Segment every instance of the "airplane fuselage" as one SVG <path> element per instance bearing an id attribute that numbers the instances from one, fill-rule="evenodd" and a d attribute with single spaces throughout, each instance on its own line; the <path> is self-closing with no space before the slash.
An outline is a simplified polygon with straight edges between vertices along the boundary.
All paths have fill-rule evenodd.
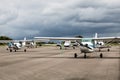
<path id="1" fill-rule="evenodd" d="M 91 53 L 95 50 L 91 49 L 87 48 L 88 47 L 80 46 L 80 49 L 81 53 Z"/>

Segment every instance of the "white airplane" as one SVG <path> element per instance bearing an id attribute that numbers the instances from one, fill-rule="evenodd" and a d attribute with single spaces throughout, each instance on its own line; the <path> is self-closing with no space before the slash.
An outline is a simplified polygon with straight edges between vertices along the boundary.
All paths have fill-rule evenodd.
<path id="1" fill-rule="evenodd" d="M 7 46 L 7 50 L 11 51 L 9 52 L 15 51 L 16 53 L 17 50 L 24 49 L 24 52 L 26 52 L 26 47 L 30 47 L 33 46 L 33 42 L 34 44 L 33 40 L 27 40 L 25 36 L 24 40 L 0 40 L 0 43 L 7 43 L 8 45 Z M 29 46 L 28 44 L 29 42 Z"/>
<path id="2" fill-rule="evenodd" d="M 61 47 L 59 48 L 62 49 L 64 48 L 67 49 L 67 47 L 72 47 L 74 50 L 77 45 L 78 47 L 78 43 L 76 42 L 74 42 L 74 43 L 69 40 L 65 40 L 67 41 L 64 41 L 64 43 L 60 42 L 62 43 L 57 43 L 57 46 Z"/>
<path id="3" fill-rule="evenodd" d="M 67 40 L 71 41 L 75 41 L 79 43 L 80 45 L 81 54 L 82 53 L 84 53 L 84 58 L 86 58 L 86 54 L 89 53 L 90 53 L 94 52 L 94 48 L 99 48 L 104 45 L 103 41 L 119 40 L 120 40 L 120 37 L 99 37 L 98 39 L 97 34 L 98 33 L 96 33 L 94 38 L 83 38 L 69 37 L 34 37 L 34 39 L 38 41 L 41 40 L 62 40 L 69 41 Z M 101 59 L 103 56 L 102 52 L 100 55 Z M 74 57 L 77 57 L 77 54 L 75 54 Z"/>

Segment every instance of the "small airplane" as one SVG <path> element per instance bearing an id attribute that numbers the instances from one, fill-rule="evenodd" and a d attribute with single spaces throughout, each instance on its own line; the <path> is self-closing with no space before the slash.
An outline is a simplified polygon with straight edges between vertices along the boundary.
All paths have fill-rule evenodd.
<path id="1" fill-rule="evenodd" d="M 57 47 L 58 46 L 61 48 L 59 49 L 64 49 L 62 48 L 66 49 L 70 47 L 72 47 L 74 50 L 77 45 L 78 47 L 78 43 L 76 42 L 71 41 L 73 42 L 69 41 L 71 40 L 67 40 L 65 41 L 60 42 L 62 43 L 57 43 Z"/>
<path id="2" fill-rule="evenodd" d="M 7 43 L 7 49 L 5 49 L 11 51 L 9 52 L 15 51 L 16 53 L 17 50 L 24 49 L 24 53 L 25 52 L 28 50 L 26 48 L 35 46 L 34 45 L 34 41 L 32 40 L 27 40 L 25 36 L 24 40 L 0 40 L 0 43 Z"/>
<path id="3" fill-rule="evenodd" d="M 99 48 L 100 49 L 104 47 L 102 46 L 104 46 L 104 42 L 103 41 L 119 40 L 120 40 L 120 37 L 99 37 L 98 39 L 97 33 L 96 33 L 94 38 L 84 38 L 70 37 L 34 37 L 34 39 L 38 41 L 39 40 L 60 40 L 71 41 L 75 41 L 79 43 L 81 53 L 84 53 L 84 58 L 86 58 L 86 54 L 89 53 L 95 52 L 94 51 L 95 48 Z M 103 56 L 102 52 L 100 55 L 100 58 L 104 57 Z M 74 55 L 75 59 L 77 56 L 76 52 Z M 69 41 L 69 45 L 67 41 L 67 46 L 71 45 L 70 44 L 70 43 Z M 110 47 L 105 47 L 103 48 L 108 48 Z"/>

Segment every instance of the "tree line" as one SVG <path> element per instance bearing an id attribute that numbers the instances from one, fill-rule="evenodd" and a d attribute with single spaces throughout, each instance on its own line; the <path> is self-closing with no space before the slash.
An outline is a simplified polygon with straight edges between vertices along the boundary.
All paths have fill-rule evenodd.
<path id="1" fill-rule="evenodd" d="M 0 36 L 0 40 L 12 40 L 12 38 L 5 36 Z M 5 43 L 0 43 L 0 45 L 5 45 Z"/>

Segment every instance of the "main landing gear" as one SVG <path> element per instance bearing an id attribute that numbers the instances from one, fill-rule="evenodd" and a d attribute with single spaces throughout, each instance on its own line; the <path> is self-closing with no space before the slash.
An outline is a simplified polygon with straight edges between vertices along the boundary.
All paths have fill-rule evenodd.
<path id="1" fill-rule="evenodd" d="M 78 57 L 77 53 L 74 53 L 74 58 L 77 58 Z M 87 58 L 87 56 L 85 52 L 84 54 L 84 58 Z"/>
<path id="2" fill-rule="evenodd" d="M 74 53 L 74 58 L 77 58 L 78 57 L 77 53 Z M 101 57 L 99 58 L 103 58 L 103 54 L 101 52 L 99 56 Z M 84 54 L 84 58 L 87 58 L 87 56 L 85 52 Z"/>
<path id="3" fill-rule="evenodd" d="M 87 56 L 85 52 L 84 54 L 84 58 L 87 58 Z"/>
<path id="4" fill-rule="evenodd" d="M 110 50 L 108 47 L 107 51 L 109 52 Z"/>
<path id="5" fill-rule="evenodd" d="M 100 58 L 103 58 L 103 54 L 101 52 L 100 54 Z"/>
<path id="6" fill-rule="evenodd" d="M 74 58 L 77 58 L 77 53 L 75 53 L 74 56 Z"/>
<path id="7" fill-rule="evenodd" d="M 25 52 L 28 50 L 24 49 L 24 53 Z"/>
<path id="8" fill-rule="evenodd" d="M 14 50 L 10 49 L 10 53 L 11 52 Z M 25 52 L 28 50 L 24 49 L 24 53 Z M 18 50 L 15 49 L 14 51 L 16 52 Z"/>
<path id="9" fill-rule="evenodd" d="M 74 58 L 77 58 L 78 57 L 77 53 L 74 53 Z M 84 58 L 87 58 L 87 56 L 85 52 L 84 54 Z"/>

